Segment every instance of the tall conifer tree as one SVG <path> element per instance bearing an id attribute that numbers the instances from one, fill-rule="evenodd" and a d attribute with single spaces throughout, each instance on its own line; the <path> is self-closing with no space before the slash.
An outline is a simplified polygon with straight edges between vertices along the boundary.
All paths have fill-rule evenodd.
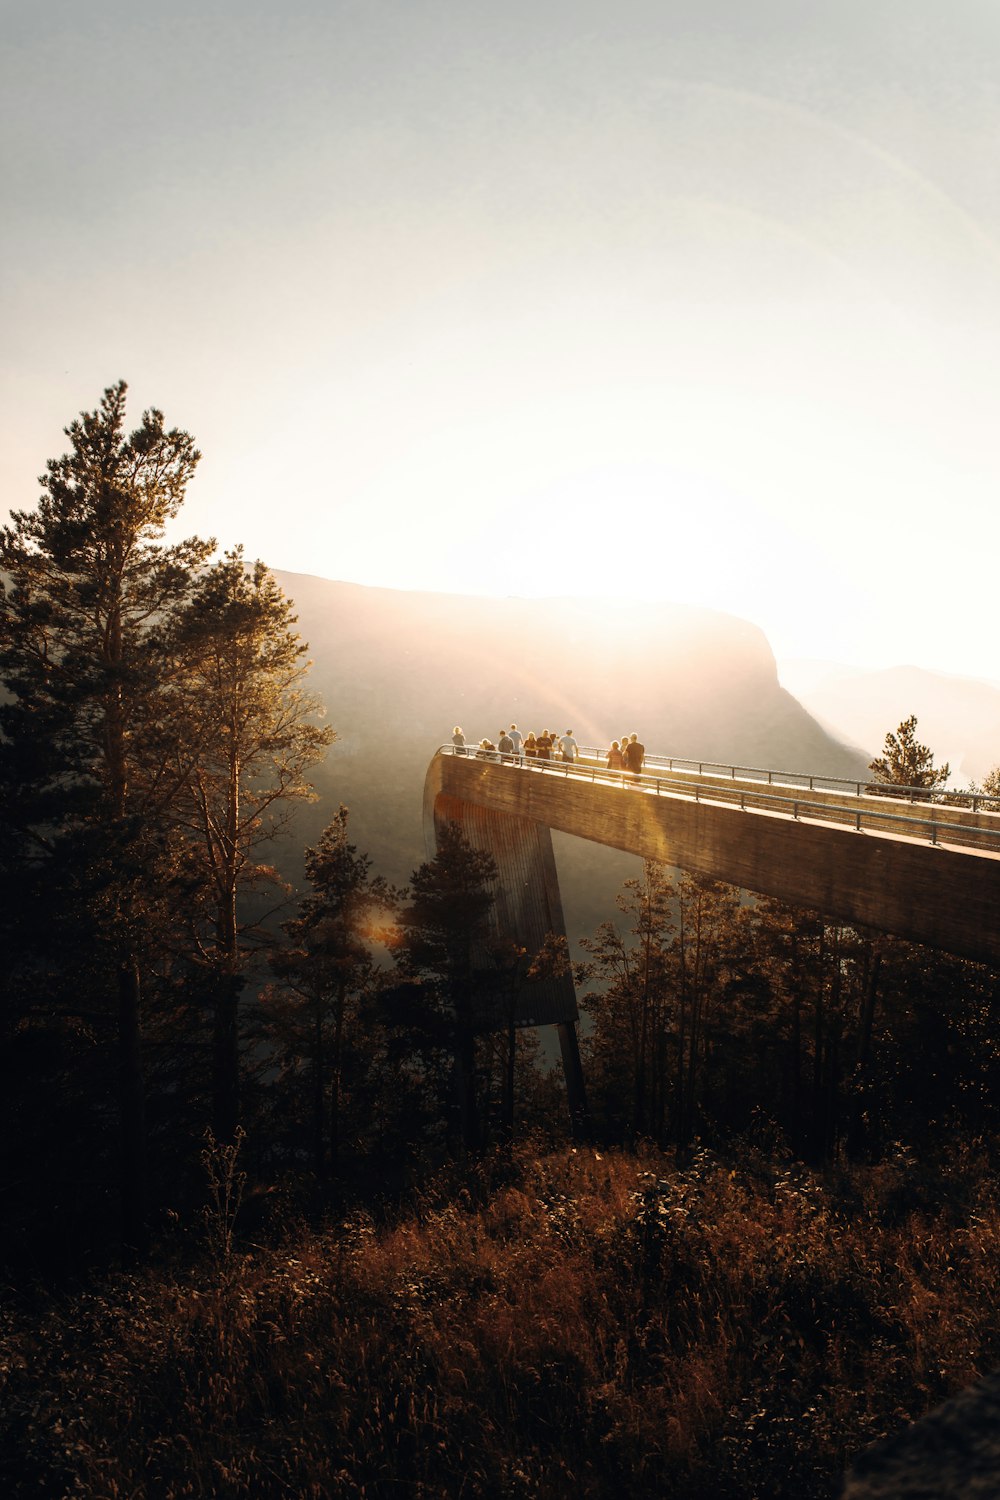
<path id="1" fill-rule="evenodd" d="M 361 998 L 374 981 L 375 969 L 370 943 L 373 934 L 394 909 L 400 895 L 380 876 L 372 875 L 370 858 L 348 840 L 348 808 L 342 804 L 315 847 L 306 850 L 306 874 L 313 892 L 302 900 L 297 917 L 283 925 L 288 941 L 272 955 L 272 967 L 284 988 L 270 992 L 266 1030 L 270 1045 L 287 1062 L 306 1063 L 312 1075 L 312 1135 L 314 1168 L 321 1175 L 338 1167 L 345 1090 L 350 1095 L 350 1059 L 366 1052 L 360 1013 Z"/>
<path id="2" fill-rule="evenodd" d="M 414 979 L 407 996 L 405 985 L 398 993 L 416 1010 L 422 1001 L 429 1019 L 437 1015 L 442 1022 L 441 1033 L 452 1054 L 458 1128 L 465 1149 L 476 1151 L 482 1142 L 476 1088 L 476 1052 L 477 1010 L 493 985 L 487 982 L 486 950 L 498 871 L 493 855 L 470 844 L 458 823 L 448 822 L 438 831 L 436 855 L 412 873 L 409 902 L 402 907 L 398 919 L 399 936 L 396 957 L 400 970 Z"/>
<path id="3" fill-rule="evenodd" d="M 315 796 L 305 774 L 336 736 L 318 722 L 323 706 L 303 685 L 309 667 L 305 646 L 295 631 L 291 604 L 262 562 L 247 567 L 238 548 L 201 574 L 174 642 L 184 676 L 186 712 L 197 751 L 188 768 L 181 818 L 205 895 L 198 914 L 200 954 L 209 976 L 213 1014 L 213 1124 L 219 1141 L 233 1141 L 239 1114 L 239 1001 L 244 987 L 249 953 L 260 947 L 259 910 L 252 912 L 241 900 L 260 888 L 279 883 L 273 865 L 260 859 L 261 849 L 287 825 L 292 803 Z"/>
<path id="4" fill-rule="evenodd" d="M 0 709 L 5 785 L 18 787 L 10 808 L 26 858 L 47 867 L 49 891 L 73 887 L 77 908 L 87 905 L 87 924 L 75 923 L 74 943 L 87 942 L 93 972 L 114 989 L 117 1015 L 123 1235 L 127 1244 L 142 1244 L 146 1185 L 143 1075 L 140 1042 L 143 957 L 149 946 L 153 868 L 163 853 L 163 812 L 177 788 L 170 737 L 178 725 L 164 646 L 164 625 L 185 600 L 193 570 L 211 553 L 212 544 L 192 540 L 167 548 L 162 540 L 167 522 L 177 515 L 200 456 L 189 434 L 165 427 L 162 412 L 146 411 L 137 430 L 126 436 L 126 384 L 121 382 L 105 390 L 100 406 L 66 428 L 71 451 L 48 463 L 39 503 L 33 511 L 16 511 L 0 536 L 0 568 L 8 577 L 1 596 L 0 678 L 10 698 Z M 80 965 L 81 954 L 66 952 L 64 966 Z M 61 931 L 53 910 L 53 934 Z"/>

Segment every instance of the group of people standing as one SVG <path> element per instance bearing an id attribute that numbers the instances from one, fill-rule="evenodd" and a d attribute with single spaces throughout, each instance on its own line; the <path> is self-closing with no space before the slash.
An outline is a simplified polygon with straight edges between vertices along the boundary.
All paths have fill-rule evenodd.
<path id="1" fill-rule="evenodd" d="M 522 734 L 513 722 L 508 728 L 501 729 L 496 743 L 484 737 L 475 748 L 468 746 L 462 728 L 455 726 L 451 740 L 456 754 L 473 754 L 480 758 L 527 763 L 546 762 L 558 757 L 562 762 L 571 764 L 578 759 L 579 748 L 570 728 L 558 738 L 546 728 L 538 737 L 534 733 Z M 636 732 L 612 743 L 606 754 L 606 765 L 609 770 L 637 776 L 642 772 L 646 747 L 638 740 Z"/>
<path id="2" fill-rule="evenodd" d="M 468 748 L 462 729 L 456 725 L 451 739 L 457 754 L 474 754 L 481 758 L 508 760 L 520 763 L 527 761 L 551 761 L 557 749 L 563 763 L 573 763 L 578 757 L 578 746 L 570 729 L 558 738 L 546 728 L 538 737 L 534 733 L 522 734 L 514 722 L 508 729 L 501 729 L 496 744 L 487 738 L 482 739 L 474 750 Z"/>
<path id="3" fill-rule="evenodd" d="M 606 754 L 606 765 L 609 770 L 629 773 L 637 777 L 642 771 L 645 754 L 645 745 L 638 740 L 636 733 L 622 737 L 621 741 L 613 740 Z"/>

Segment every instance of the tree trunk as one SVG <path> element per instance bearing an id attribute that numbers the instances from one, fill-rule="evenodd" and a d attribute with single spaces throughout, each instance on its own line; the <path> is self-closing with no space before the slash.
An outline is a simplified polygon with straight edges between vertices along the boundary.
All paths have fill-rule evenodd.
<path id="1" fill-rule="evenodd" d="M 317 993 L 314 997 L 315 1010 L 314 1017 L 314 1043 L 313 1140 L 314 1169 L 318 1177 L 323 1177 L 325 1163 L 323 1119 L 324 1115 L 325 1084 L 323 1046 L 323 1000 Z"/>
<path id="2" fill-rule="evenodd" d="M 848 1155 L 853 1158 L 860 1153 L 863 1138 L 862 1121 L 865 1088 L 868 1080 L 870 1047 L 877 996 L 877 984 L 882 961 L 881 939 L 875 938 L 870 940 L 867 958 L 862 1005 L 854 1070 L 846 1142 Z"/>
<path id="3" fill-rule="evenodd" d="M 694 942 L 693 981 L 691 985 L 688 1030 L 688 1058 L 686 1086 L 686 1111 L 685 1130 L 682 1145 L 687 1146 L 693 1133 L 697 1075 L 698 1050 L 700 1042 L 701 1018 L 703 995 L 702 915 L 699 902 L 696 911 Z"/>
<path id="4" fill-rule="evenodd" d="M 877 983 L 882 961 L 881 940 L 876 938 L 871 941 L 866 971 L 862 1012 L 860 1022 L 856 1064 L 859 1070 L 865 1070 L 868 1064 L 873 1024 L 877 995 Z"/>
<path id="5" fill-rule="evenodd" d="M 514 1135 L 514 1107 L 515 1085 L 516 1043 L 517 1034 L 512 1008 L 508 1018 L 501 1113 L 501 1139 L 507 1147 L 512 1143 Z"/>
<path id="6" fill-rule="evenodd" d="M 678 1146 L 683 1146 L 687 1133 L 687 1111 L 685 1081 L 685 1059 L 687 1016 L 687 992 L 688 988 L 685 923 L 683 901 L 679 908 L 678 949 L 679 964 L 676 1085 L 676 1114 L 675 1141 Z"/>
<path id="7" fill-rule="evenodd" d="M 118 1018 L 119 1064 L 118 1075 L 120 1152 L 121 1240 L 128 1257 L 142 1256 L 148 1248 L 148 1192 L 144 1082 L 141 1055 L 140 1003 L 141 995 L 138 968 L 134 961 L 127 959 L 120 963 L 118 971 Z"/>
<path id="8" fill-rule="evenodd" d="M 471 1028 L 467 1025 L 459 1027 L 455 1051 L 455 1073 L 460 1134 L 462 1147 L 469 1154 L 478 1154 L 480 1147 L 480 1127 L 475 1077 L 475 1043 Z"/>
<path id="9" fill-rule="evenodd" d="M 242 976 L 222 972 L 218 978 L 214 1012 L 213 1045 L 213 1130 L 217 1141 L 224 1144 L 233 1144 L 239 1119 L 238 1003 L 243 986 Z"/>
<path id="10" fill-rule="evenodd" d="M 239 1073 L 238 1006 L 244 981 L 239 969 L 237 898 L 238 870 L 237 858 L 240 797 L 240 760 L 234 750 L 230 755 L 225 835 L 220 853 L 220 878 L 218 910 L 217 944 L 220 962 L 214 1021 L 213 1056 L 213 1129 L 219 1143 L 233 1144 L 239 1120 Z M 231 744 L 235 744 L 235 724 L 231 730 Z"/>
<path id="11" fill-rule="evenodd" d="M 341 1103 L 343 1038 L 346 1004 L 346 982 L 342 980 L 338 987 L 335 1018 L 334 1050 L 331 1074 L 330 1133 L 330 1164 L 333 1171 L 337 1170 L 339 1158 L 340 1121 Z"/>
<path id="12" fill-rule="evenodd" d="M 802 1148 L 801 1093 L 801 996 L 798 977 L 796 977 L 792 1009 L 792 1069 L 791 1132 L 795 1150 L 800 1155 Z"/>
<path id="13" fill-rule="evenodd" d="M 559 1022 L 557 1029 L 563 1063 L 572 1128 L 573 1140 L 588 1143 L 592 1138 L 592 1125 L 590 1117 L 575 1022 Z"/>
<path id="14" fill-rule="evenodd" d="M 840 1135 L 839 1108 L 841 1017 L 839 1009 L 831 1013 L 826 1052 L 827 1079 L 826 1084 L 826 1123 L 825 1154 L 828 1160 L 835 1161 L 839 1155 Z"/>

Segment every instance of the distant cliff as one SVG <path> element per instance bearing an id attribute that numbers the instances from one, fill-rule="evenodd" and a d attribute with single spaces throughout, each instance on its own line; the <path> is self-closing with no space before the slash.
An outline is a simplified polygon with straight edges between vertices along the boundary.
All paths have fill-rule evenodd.
<path id="1" fill-rule="evenodd" d="M 835 741 L 778 682 L 773 654 L 759 628 L 727 614 L 681 605 L 598 605 L 575 599 L 494 599 L 386 590 L 278 572 L 279 584 L 295 602 L 300 631 L 314 661 L 312 684 L 322 697 L 339 738 L 315 779 L 322 801 L 301 816 L 304 839 L 313 841 L 340 800 L 350 807 L 352 836 L 388 877 L 402 882 L 425 856 L 421 819 L 422 782 L 430 756 L 459 723 L 470 741 L 497 736 L 502 725 L 515 721 L 523 730 L 572 729 L 579 743 L 603 745 L 634 730 L 652 753 L 851 777 L 865 773 L 864 757 Z M 636 871 L 638 861 L 568 840 L 556 844 L 568 908 L 587 895 L 589 879 L 614 875 L 611 898 L 621 874 Z"/>

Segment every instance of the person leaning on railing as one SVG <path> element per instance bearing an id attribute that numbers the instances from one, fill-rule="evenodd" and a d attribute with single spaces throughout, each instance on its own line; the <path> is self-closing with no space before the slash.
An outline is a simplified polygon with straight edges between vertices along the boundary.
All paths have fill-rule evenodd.
<path id="1" fill-rule="evenodd" d="M 497 747 L 502 761 L 508 761 L 513 759 L 515 747 L 513 739 L 507 731 L 502 729 L 498 737 Z"/>

